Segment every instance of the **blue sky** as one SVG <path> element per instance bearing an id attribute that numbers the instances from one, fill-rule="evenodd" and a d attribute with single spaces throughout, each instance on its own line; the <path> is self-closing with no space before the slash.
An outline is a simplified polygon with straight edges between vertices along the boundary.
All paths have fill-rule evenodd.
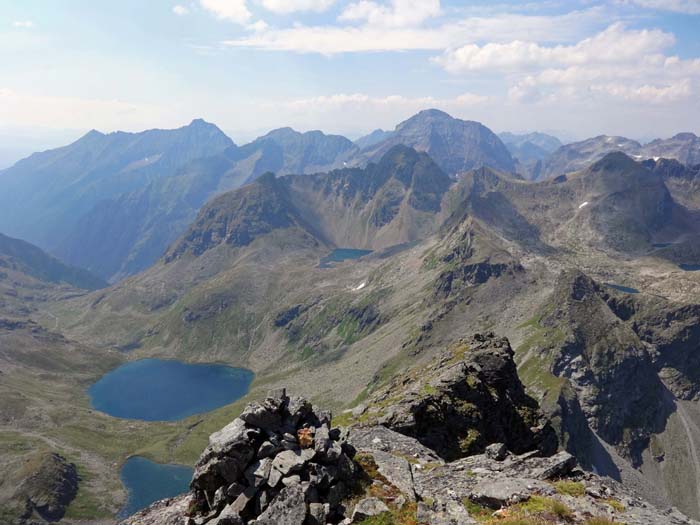
<path id="1" fill-rule="evenodd" d="M 270 129 L 290 125 L 301 130 L 316 128 L 355 137 L 378 127 L 389 128 L 424 107 L 439 107 L 458 117 L 482 121 L 496 131 L 552 130 L 570 139 L 605 133 L 644 139 L 687 131 L 700 132 L 700 0 L 609 0 L 501 2 L 430 0 L 124 0 L 113 2 L 104 0 L 1 0 L 0 5 L 0 141 L 6 149 L 14 144 L 51 145 L 95 127 L 103 131 L 177 127 L 199 116 L 217 124 L 240 144 Z"/>

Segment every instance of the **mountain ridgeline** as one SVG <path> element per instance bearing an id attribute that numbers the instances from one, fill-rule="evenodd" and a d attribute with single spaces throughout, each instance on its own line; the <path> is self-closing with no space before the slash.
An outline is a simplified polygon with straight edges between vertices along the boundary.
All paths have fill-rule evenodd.
<path id="1" fill-rule="evenodd" d="M 277 229 L 296 228 L 327 246 L 355 246 L 359 248 L 378 249 L 417 240 L 431 233 L 438 226 L 435 218 L 440 209 L 442 198 L 453 182 L 426 154 L 404 146 L 393 146 L 377 164 L 371 163 L 365 168 L 347 168 L 316 175 L 298 175 L 276 178 L 274 174 L 268 173 L 239 190 L 225 194 L 208 203 L 201 211 L 191 227 L 166 253 L 165 260 L 170 261 L 186 253 L 197 256 L 221 243 L 237 247 L 246 246 L 256 239 Z"/>
<path id="2" fill-rule="evenodd" d="M 377 163 L 394 145 L 406 145 L 428 153 L 447 174 L 452 176 L 472 168 L 486 165 L 511 172 L 516 164 L 498 137 L 481 124 L 455 119 L 442 112 L 432 110 L 422 112 L 397 126 L 395 131 L 372 134 L 374 138 L 356 144 L 343 137 L 315 131 L 300 133 L 289 128 L 277 129 L 243 146 L 237 146 L 215 126 L 199 120 L 177 130 L 153 130 L 140 133 L 114 133 L 106 135 L 94 131 L 69 146 L 35 155 L 0 173 L 0 179 L 9 191 L 0 198 L 0 230 L 34 243 L 72 265 L 83 267 L 104 278 L 114 282 L 145 269 L 156 261 L 195 218 L 200 208 L 212 197 L 251 182 L 265 173 L 272 172 L 277 175 L 318 173 L 349 166 L 362 168 L 370 162 Z"/>

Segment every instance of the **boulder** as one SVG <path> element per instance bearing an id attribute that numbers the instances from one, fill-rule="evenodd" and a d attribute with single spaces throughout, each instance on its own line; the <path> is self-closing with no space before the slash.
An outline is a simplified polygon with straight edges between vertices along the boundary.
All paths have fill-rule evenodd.
<path id="1" fill-rule="evenodd" d="M 389 509 L 385 503 L 378 498 L 373 497 L 362 499 L 355 507 L 351 517 L 351 523 L 357 523 L 363 520 L 389 511 Z"/>
<path id="2" fill-rule="evenodd" d="M 295 485 L 284 488 L 261 515 L 256 519 L 256 525 L 303 525 L 307 515 L 307 508 L 303 492 L 299 485 Z"/>

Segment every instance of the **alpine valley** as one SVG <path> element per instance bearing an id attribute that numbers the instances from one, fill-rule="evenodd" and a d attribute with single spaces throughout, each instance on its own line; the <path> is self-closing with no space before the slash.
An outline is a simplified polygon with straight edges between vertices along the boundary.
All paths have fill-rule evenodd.
<path id="1" fill-rule="evenodd" d="M 698 523 L 700 506 L 700 139 L 689 132 L 643 144 L 621 137 L 601 136 L 566 145 L 546 133 L 496 134 L 478 122 L 459 120 L 439 110 L 424 110 L 388 131 L 378 130 L 354 142 L 341 136 L 281 128 L 239 147 L 214 125 L 198 119 L 180 129 L 108 134 L 92 131 L 69 146 L 34 154 L 0 173 L 0 492 L 0 523 L 137 524 L 349 523 L 384 524 Z M 171 420 L 114 417 L 94 407 L 92 386 L 127 365 L 158 360 L 225 365 L 216 374 L 255 373 L 243 396 L 202 413 Z M 189 495 L 161 501 L 131 518 L 121 514 L 129 497 L 120 469 L 133 457 L 195 468 Z"/>

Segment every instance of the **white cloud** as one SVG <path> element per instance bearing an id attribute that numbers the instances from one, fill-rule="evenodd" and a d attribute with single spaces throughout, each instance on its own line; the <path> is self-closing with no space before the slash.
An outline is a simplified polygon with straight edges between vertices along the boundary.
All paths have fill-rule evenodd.
<path id="1" fill-rule="evenodd" d="M 51 128 L 89 129 L 97 127 L 108 130 L 120 129 L 137 130 L 151 128 L 155 122 L 161 125 L 176 125 L 183 119 L 178 119 L 172 110 L 149 105 L 132 103 L 120 100 L 78 98 L 74 97 L 61 97 L 22 93 L 9 89 L 0 87 L 0 122 L 21 124 L 23 126 L 31 126 Z"/>
<path id="2" fill-rule="evenodd" d="M 246 0 L 199 0 L 203 8 L 213 13 L 219 18 L 240 24 L 244 24 L 248 22 L 252 16 L 246 5 Z"/>
<path id="3" fill-rule="evenodd" d="M 652 104 L 668 104 L 690 98 L 700 83 L 700 59 L 684 59 L 663 54 L 676 43 L 674 35 L 657 29 L 631 30 L 619 22 L 599 33 L 570 45 L 547 46 L 531 41 L 516 40 L 506 43 L 468 44 L 448 51 L 433 60 L 452 74 L 489 73 L 499 75 L 502 81 L 509 83 L 508 97 L 512 102 L 522 104 L 549 103 L 576 103 L 584 101 L 600 105 L 603 99 Z"/>
<path id="4" fill-rule="evenodd" d="M 332 6 L 336 0 L 260 0 L 263 7 L 269 11 L 279 14 L 287 14 L 300 11 L 310 11 L 321 12 L 326 10 Z"/>
<path id="5" fill-rule="evenodd" d="M 640 57 L 660 52 L 676 43 L 674 36 L 659 30 L 626 30 L 623 24 L 617 23 L 595 36 L 585 39 L 574 45 L 545 47 L 537 43 L 517 40 L 509 43 L 489 43 L 482 46 L 471 43 L 448 52 L 434 60 L 451 73 L 457 73 L 482 70 L 509 71 L 539 67 L 566 66 L 596 63 L 615 63 L 635 61 Z"/>
<path id="6" fill-rule="evenodd" d="M 30 29 L 34 27 L 34 23 L 31 21 L 27 20 L 25 21 L 14 21 L 13 23 L 13 27 L 18 28 Z"/>
<path id="7" fill-rule="evenodd" d="M 619 3 L 626 4 L 632 4 L 641 7 L 655 10 L 666 11 L 689 14 L 700 14 L 700 0 L 619 0 Z"/>
<path id="8" fill-rule="evenodd" d="M 361 0 L 347 6 L 338 19 L 345 21 L 361 21 L 373 26 L 388 27 L 405 27 L 418 26 L 428 19 L 439 16 L 441 12 L 440 0 L 391 0 L 390 5 L 381 5 L 371 0 Z"/>
<path id="9" fill-rule="evenodd" d="M 246 26 L 246 28 L 252 31 L 257 32 L 261 32 L 267 30 L 269 26 L 268 25 L 264 20 L 259 20 L 255 22 Z"/>
<path id="10" fill-rule="evenodd" d="M 400 95 L 391 95 L 383 97 L 375 97 L 360 93 L 353 94 L 338 94 L 296 99 L 269 104 L 268 107 L 282 107 L 300 112 L 317 111 L 330 111 L 339 109 L 360 108 L 374 108 L 378 109 L 387 108 L 409 108 L 416 111 L 432 107 L 447 107 L 470 106 L 481 104 L 489 100 L 489 97 L 472 93 L 465 93 L 457 97 L 446 99 L 439 99 L 431 96 L 421 97 L 407 97 Z"/>
<path id="11" fill-rule="evenodd" d="M 663 86 L 658 86 L 645 84 L 640 86 L 630 86 L 625 84 L 619 83 L 592 85 L 590 89 L 595 93 L 601 93 L 616 98 L 636 102 L 656 104 L 662 104 L 686 99 L 692 95 L 692 89 L 690 80 L 685 79 L 675 83 Z"/>
<path id="12" fill-rule="evenodd" d="M 523 40 L 531 38 L 539 42 L 560 42 L 590 34 L 592 30 L 600 29 L 607 16 L 603 9 L 595 7 L 586 10 L 551 16 L 511 14 L 496 15 L 489 17 L 472 17 L 431 27 L 410 26 L 400 27 L 388 27 L 368 23 L 358 26 L 306 26 L 302 25 L 281 29 L 271 28 L 258 34 L 224 42 L 226 46 L 249 48 L 273 51 L 286 51 L 331 55 L 340 53 L 420 50 L 443 50 L 460 46 L 467 42 L 486 40 L 494 42 L 507 42 L 517 39 Z"/>
<path id="13" fill-rule="evenodd" d="M 187 7 L 180 5 L 175 5 L 172 9 L 173 13 L 179 16 L 183 16 L 189 14 L 189 10 Z"/>

